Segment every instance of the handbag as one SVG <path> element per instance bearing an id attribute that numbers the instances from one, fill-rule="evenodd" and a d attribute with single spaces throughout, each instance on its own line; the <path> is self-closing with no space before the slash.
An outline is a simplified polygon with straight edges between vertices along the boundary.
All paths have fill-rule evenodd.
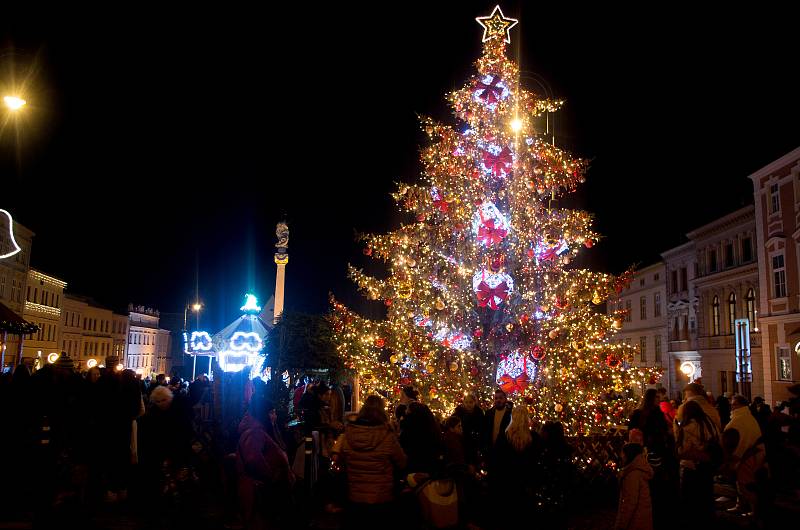
<path id="1" fill-rule="evenodd" d="M 446 528 L 455 526 L 459 523 L 458 512 L 458 495 L 455 481 L 450 479 L 443 479 L 439 480 L 430 480 L 424 483 L 418 490 L 418 496 L 424 520 L 434 528 Z"/>

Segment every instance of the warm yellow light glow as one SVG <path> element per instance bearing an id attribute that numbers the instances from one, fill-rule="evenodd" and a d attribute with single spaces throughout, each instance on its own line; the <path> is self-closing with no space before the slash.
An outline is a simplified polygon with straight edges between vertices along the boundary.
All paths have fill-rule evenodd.
<path id="1" fill-rule="evenodd" d="M 118 371 L 122 371 L 123 369 L 123 364 L 121 363 L 117 365 L 116 364 L 115 370 Z"/>
<path id="2" fill-rule="evenodd" d="M 28 103 L 25 99 L 15 96 L 7 96 L 3 97 L 5 105 L 12 111 L 16 111 Z"/>
<path id="3" fill-rule="evenodd" d="M 695 367 L 693 363 L 689 361 L 685 361 L 687 362 L 682 363 L 680 367 L 681 372 L 688 376 L 689 376 L 695 372 Z"/>
<path id="4" fill-rule="evenodd" d="M 196 303 L 192 305 L 192 307 L 193 311 L 198 312 L 202 309 L 202 304 L 198 303 Z"/>
<path id="5" fill-rule="evenodd" d="M 92 368 L 96 366 L 98 364 L 96 359 L 89 359 L 87 362 L 87 368 L 91 369 Z"/>
<path id="6" fill-rule="evenodd" d="M 510 125 L 512 130 L 516 133 L 520 132 L 521 131 L 523 127 L 523 123 L 521 119 L 517 118 L 516 118 L 511 121 Z"/>
<path id="7" fill-rule="evenodd" d="M 56 362 L 60 356 L 60 354 L 54 352 L 49 354 L 48 353 L 47 359 L 50 364 L 52 364 Z"/>

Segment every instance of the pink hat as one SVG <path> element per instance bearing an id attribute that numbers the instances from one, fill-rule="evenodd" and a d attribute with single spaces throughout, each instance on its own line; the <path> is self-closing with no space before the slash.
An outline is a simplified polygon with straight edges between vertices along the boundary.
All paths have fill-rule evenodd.
<path id="1" fill-rule="evenodd" d="M 644 436 L 642 431 L 637 428 L 633 428 L 635 429 L 630 429 L 629 434 L 628 442 L 643 445 L 644 440 Z"/>

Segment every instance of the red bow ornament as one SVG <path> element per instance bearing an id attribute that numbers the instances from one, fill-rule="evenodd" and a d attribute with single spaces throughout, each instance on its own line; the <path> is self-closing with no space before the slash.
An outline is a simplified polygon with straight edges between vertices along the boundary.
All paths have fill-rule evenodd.
<path id="1" fill-rule="evenodd" d="M 494 154 L 486 149 L 483 153 L 483 163 L 486 169 L 491 171 L 494 177 L 502 176 L 508 173 L 513 162 L 511 150 L 506 145 L 499 154 Z"/>
<path id="2" fill-rule="evenodd" d="M 508 394 L 510 393 L 521 392 L 527 388 L 529 380 L 527 374 L 524 372 L 516 377 L 512 377 L 506 373 L 499 378 L 498 382 L 501 389 Z"/>
<path id="3" fill-rule="evenodd" d="M 488 247 L 501 242 L 503 238 L 507 235 L 508 231 L 504 228 L 495 226 L 495 219 L 488 219 L 483 222 L 482 226 L 479 227 L 477 236 L 479 240 L 486 244 Z"/>
<path id="4" fill-rule="evenodd" d="M 509 288 L 505 281 L 499 283 L 496 287 L 492 288 L 483 280 L 479 285 L 476 293 L 478 301 L 478 305 L 481 307 L 486 307 L 487 305 L 493 310 L 497 310 L 500 304 L 508 298 Z"/>
<path id="5" fill-rule="evenodd" d="M 484 101 L 488 104 L 492 104 L 497 102 L 502 94 L 502 87 L 498 86 L 498 84 L 501 80 L 501 78 L 497 76 L 492 76 L 490 81 L 488 83 L 481 80 L 478 80 L 475 84 L 475 90 L 478 98 Z"/>

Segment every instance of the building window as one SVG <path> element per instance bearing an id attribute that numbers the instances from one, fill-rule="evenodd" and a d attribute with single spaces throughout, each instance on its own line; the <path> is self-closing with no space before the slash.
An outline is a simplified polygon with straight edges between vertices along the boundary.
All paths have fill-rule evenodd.
<path id="1" fill-rule="evenodd" d="M 773 278 L 774 298 L 781 298 L 786 296 L 786 286 L 784 262 L 784 256 L 781 254 L 772 257 Z"/>
<path id="2" fill-rule="evenodd" d="M 729 328 L 729 333 L 733 334 L 735 329 L 736 309 L 736 297 L 735 293 L 731 292 L 729 296 L 728 306 Z"/>
<path id="3" fill-rule="evenodd" d="M 756 329 L 757 327 L 755 320 L 755 300 L 754 289 L 750 288 L 747 293 L 746 298 L 747 313 L 747 317 L 749 321 L 750 329 Z"/>
<path id="4" fill-rule="evenodd" d="M 641 296 L 643 297 L 640 297 L 640 319 L 642 320 L 646 320 L 647 318 L 647 313 L 646 302 L 647 300 L 645 296 Z"/>
<path id="5" fill-rule="evenodd" d="M 711 249 L 709 252 L 709 273 L 716 272 L 717 270 L 717 254 L 715 249 Z"/>
<path id="6" fill-rule="evenodd" d="M 26 301 L 31 301 L 30 298 L 30 286 L 27 287 L 26 297 Z"/>
<path id="7" fill-rule="evenodd" d="M 644 337 L 640 337 L 640 344 L 639 342 L 640 350 L 640 362 L 645 363 L 646 363 L 647 359 L 646 354 L 646 350 L 647 342 L 646 337 L 642 336 Z"/>
<path id="8" fill-rule="evenodd" d="M 660 293 L 656 292 L 658 293 L 654 293 L 654 317 L 660 317 L 661 315 L 661 306 Z"/>
<path id="9" fill-rule="evenodd" d="M 712 334 L 716 336 L 720 334 L 720 323 L 719 302 L 719 298 L 716 296 L 714 296 L 712 306 Z"/>
<path id="10" fill-rule="evenodd" d="M 742 240 L 742 262 L 746 263 L 752 261 L 753 257 L 752 241 L 749 237 Z"/>
<path id="11" fill-rule="evenodd" d="M 627 322 L 631 322 L 632 320 L 631 312 L 632 304 L 630 300 L 626 300 L 626 312 L 625 321 Z"/>
<path id="12" fill-rule="evenodd" d="M 792 381 L 792 372 L 790 348 L 787 346 L 779 346 L 777 349 L 777 376 L 778 380 L 788 381 Z"/>
<path id="13" fill-rule="evenodd" d="M 779 189 L 779 185 L 777 183 L 770 186 L 771 204 L 771 209 L 770 213 L 776 213 L 780 211 Z"/>
<path id="14" fill-rule="evenodd" d="M 672 272 L 671 270 L 671 293 L 677 293 L 678 291 L 678 281 L 677 270 L 673 270 Z"/>
<path id="15" fill-rule="evenodd" d="M 684 291 L 688 290 L 687 272 L 687 268 L 683 267 L 680 271 L 681 277 L 681 291 Z"/>
<path id="16" fill-rule="evenodd" d="M 724 266 L 727 268 L 733 267 L 734 263 L 733 248 L 733 243 L 729 243 L 724 246 Z"/>
<path id="17" fill-rule="evenodd" d="M 722 394 L 728 391 L 728 385 L 727 372 L 725 371 L 720 371 L 720 392 L 718 393 Z"/>
<path id="18" fill-rule="evenodd" d="M 654 282 L 658 282 L 660 278 L 660 274 L 656 273 L 653 278 Z"/>
<path id="19" fill-rule="evenodd" d="M 661 335 L 654 335 L 654 362 L 661 362 Z"/>

